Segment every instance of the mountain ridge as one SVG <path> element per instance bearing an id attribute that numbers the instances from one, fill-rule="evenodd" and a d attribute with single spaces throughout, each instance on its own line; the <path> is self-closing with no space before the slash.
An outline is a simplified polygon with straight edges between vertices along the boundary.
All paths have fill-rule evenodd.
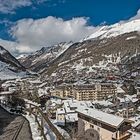
<path id="1" fill-rule="evenodd" d="M 28 72 L 24 66 L 13 56 L 2 46 L 0 46 L 0 79 L 13 79 L 19 77 L 25 76 Z"/>
<path id="2" fill-rule="evenodd" d="M 108 57 L 115 57 L 111 59 L 120 59 L 121 64 L 121 60 L 125 57 L 129 57 L 133 56 L 136 52 L 136 49 L 140 53 L 140 33 L 139 35 L 140 27 L 140 20 L 136 20 L 134 21 L 130 21 L 127 23 L 123 23 L 121 24 L 119 23 L 100 29 L 91 35 L 90 38 L 85 39 L 82 41 L 78 41 L 80 42 L 70 44 L 68 48 L 64 51 L 60 53 L 62 54 L 57 57 L 58 50 L 57 53 L 54 53 L 54 57 L 48 57 L 50 58 L 54 58 L 56 59 L 51 59 L 45 60 L 46 58 L 42 59 L 42 53 L 45 53 L 44 48 L 31 55 L 31 58 L 35 56 L 35 59 L 41 58 L 41 65 L 37 65 L 35 64 L 33 69 L 31 70 L 38 72 L 44 77 L 48 76 L 47 75 L 51 76 L 53 73 L 57 73 L 59 75 L 64 78 L 66 74 L 67 75 L 71 75 L 73 72 L 78 74 L 79 71 L 84 71 L 81 69 L 86 69 L 90 68 L 90 70 L 92 66 L 99 65 L 108 59 Z M 56 50 L 57 46 L 61 51 L 59 44 L 54 47 Z M 48 49 L 48 53 L 52 53 L 52 49 Z M 23 60 L 23 63 L 20 61 L 22 64 L 28 62 Z M 101 31 L 105 32 L 103 34 L 98 32 L 100 32 Z M 32 59 L 30 63 L 33 63 Z M 110 62 L 113 63 L 113 60 Z M 28 59 L 26 60 L 29 60 L 29 56 Z M 36 58 L 37 55 L 38 58 Z"/>

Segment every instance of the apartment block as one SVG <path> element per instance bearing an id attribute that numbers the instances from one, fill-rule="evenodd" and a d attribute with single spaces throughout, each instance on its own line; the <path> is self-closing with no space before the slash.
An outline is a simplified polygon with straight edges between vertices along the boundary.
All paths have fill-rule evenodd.
<path id="1" fill-rule="evenodd" d="M 87 101 L 92 100 L 90 101 L 97 100 L 101 100 L 106 98 L 110 95 L 112 95 L 116 94 L 117 89 L 116 86 L 115 86 L 111 83 L 97 83 L 95 84 L 83 84 L 69 85 L 65 85 L 57 87 L 56 88 L 55 90 L 51 91 L 51 95 L 54 96 L 56 96 L 62 98 L 66 98 L 70 97 L 80 101 L 84 100 Z"/>

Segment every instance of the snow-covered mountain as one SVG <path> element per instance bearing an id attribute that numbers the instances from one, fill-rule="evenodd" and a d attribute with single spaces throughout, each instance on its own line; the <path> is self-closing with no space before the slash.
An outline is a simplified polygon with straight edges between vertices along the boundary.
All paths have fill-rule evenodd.
<path id="1" fill-rule="evenodd" d="M 105 38 L 116 37 L 116 36 L 131 32 L 140 31 L 140 20 L 138 19 L 139 20 L 135 20 L 123 23 L 117 23 L 113 25 L 109 26 L 104 26 L 98 29 L 97 31 L 86 38 L 83 40 L 94 39 L 98 37 L 101 39 Z"/>
<path id="2" fill-rule="evenodd" d="M 121 34 L 121 35 L 109 38 L 97 39 L 98 38 L 76 43 L 71 46 L 64 52 L 62 56 L 55 60 L 55 62 L 50 64 L 42 73 L 42 77 L 50 76 L 50 78 L 48 79 L 54 78 L 54 82 L 56 78 L 63 82 L 70 81 L 68 82 L 84 80 L 91 78 L 92 79 L 97 78 L 96 76 L 102 77 L 103 78 L 110 73 L 118 75 L 119 73 L 120 66 L 127 65 L 129 67 L 133 66 L 133 60 L 131 64 L 127 64 L 127 60 L 133 56 L 140 53 L 140 34 L 137 32 L 131 32 L 129 33 Z M 129 73 L 129 70 L 124 73 Z M 123 69 L 125 71 L 126 69 L 127 68 Z M 139 55 L 136 56 L 139 57 Z M 137 68 L 136 71 L 138 70 Z"/>
<path id="3" fill-rule="evenodd" d="M 87 74 L 92 73 L 95 77 L 97 69 L 101 69 L 101 73 L 105 71 L 118 71 L 120 63 L 126 63 L 128 59 L 135 55 L 140 53 L 140 33 L 139 35 L 140 27 L 140 20 L 134 20 L 123 23 L 119 23 L 109 26 L 104 26 L 99 29 L 95 32 L 86 38 L 76 43 L 62 43 L 49 47 L 45 47 L 38 51 L 26 57 L 23 57 L 19 59 L 21 63 L 27 68 L 36 72 L 40 72 L 41 76 L 45 78 L 46 74 L 52 77 L 58 77 L 54 79 L 68 80 L 72 79 L 73 80 L 86 78 Z M 90 76 L 92 75 L 87 75 Z"/>
<path id="4" fill-rule="evenodd" d="M 0 79 L 12 79 L 17 77 L 21 77 L 27 74 L 27 72 L 24 66 L 22 66 L 18 60 L 7 51 L 4 47 L 0 46 Z"/>
<path id="5" fill-rule="evenodd" d="M 48 65 L 56 59 L 68 49 L 73 43 L 71 42 L 68 43 L 64 42 L 62 43 L 60 43 L 56 45 L 48 47 L 44 47 L 38 51 L 37 51 L 34 53 L 26 57 L 25 55 L 23 58 L 23 56 L 18 59 L 25 67 L 36 72 L 41 71 L 39 70 L 43 70 L 43 68 L 48 67 Z"/>

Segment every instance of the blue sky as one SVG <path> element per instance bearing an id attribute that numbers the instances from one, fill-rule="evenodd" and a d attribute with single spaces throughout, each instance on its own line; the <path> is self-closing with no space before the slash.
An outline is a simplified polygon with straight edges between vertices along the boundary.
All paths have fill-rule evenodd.
<path id="1" fill-rule="evenodd" d="M 24 44 L 24 42 L 22 42 L 27 40 L 22 38 L 27 34 L 27 33 L 21 36 L 17 30 L 22 26 L 22 28 L 27 26 L 25 20 L 27 20 L 28 26 L 29 28 L 29 24 L 39 24 L 38 27 L 39 28 L 45 23 L 40 19 L 44 19 L 46 24 L 46 29 L 47 27 L 47 23 L 50 22 L 49 20 L 56 22 L 56 24 L 58 20 L 60 22 L 58 18 L 62 19 L 63 20 L 60 24 L 66 23 L 66 21 L 70 22 L 71 26 L 72 27 L 73 27 L 73 23 L 72 19 L 75 18 L 79 23 L 80 21 L 81 28 L 84 30 L 90 27 L 91 26 L 93 31 L 93 27 L 99 26 L 103 24 L 107 24 L 108 25 L 116 23 L 123 20 L 129 20 L 130 18 L 135 16 L 140 8 L 140 0 L 0 0 L 0 39 L 6 41 L 8 40 L 17 42 L 21 42 L 26 46 L 25 48 L 32 43 Z M 51 45 L 53 41 L 53 39 L 51 42 L 47 44 L 47 41 L 39 45 Z M 56 42 L 54 39 L 54 43 L 56 43 L 62 39 L 58 39 Z M 78 17 L 80 17 L 83 19 L 78 19 Z M 46 17 L 51 17 L 50 16 L 54 18 L 48 18 Z M 28 21 L 29 19 L 34 21 Z M 38 50 L 38 47 L 34 48 Z M 82 35 L 83 33 L 85 31 L 82 31 Z M 73 28 L 76 28 L 77 26 Z M 66 41 L 68 40 L 67 38 Z M 33 50 L 28 50 L 31 51 Z"/>

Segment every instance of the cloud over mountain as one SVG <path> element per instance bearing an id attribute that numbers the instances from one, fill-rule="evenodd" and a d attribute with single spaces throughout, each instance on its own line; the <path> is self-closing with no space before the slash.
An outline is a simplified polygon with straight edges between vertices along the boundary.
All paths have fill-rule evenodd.
<path id="1" fill-rule="evenodd" d="M 33 52 L 45 46 L 49 46 L 62 42 L 66 42 L 73 41 L 75 42 L 80 40 L 92 34 L 97 30 L 103 25 L 95 27 L 91 25 L 88 25 L 88 18 L 82 17 L 73 18 L 69 20 L 65 20 L 61 18 L 57 18 L 52 16 L 49 16 L 45 18 L 35 19 L 31 19 L 33 18 L 19 20 L 13 24 L 12 25 L 10 32 L 11 36 L 16 40 L 14 41 L 9 41 L 0 39 L 0 45 L 3 45 L 7 49 L 14 54 L 24 53 L 28 53 Z M 136 15 L 128 20 L 140 19 L 140 10 L 138 10 L 137 15 Z M 122 21 L 125 22 L 129 22 L 127 21 Z"/>
<path id="2" fill-rule="evenodd" d="M 67 41 L 65 42 L 73 41 L 75 42 L 89 35 L 94 32 L 97 28 L 96 28 L 93 26 L 88 26 L 87 23 L 88 19 L 83 17 L 78 18 L 74 18 L 70 20 L 63 20 L 62 18 L 58 18 L 50 16 L 45 18 L 35 20 L 31 19 L 24 19 L 17 22 L 15 26 L 12 27 L 11 33 L 12 35 L 16 40 L 19 44 L 22 44 L 18 49 L 19 52 L 33 51 L 43 46 L 48 46 L 56 44 L 61 42 Z M 25 46 L 27 46 L 26 48 L 22 48 Z"/>

